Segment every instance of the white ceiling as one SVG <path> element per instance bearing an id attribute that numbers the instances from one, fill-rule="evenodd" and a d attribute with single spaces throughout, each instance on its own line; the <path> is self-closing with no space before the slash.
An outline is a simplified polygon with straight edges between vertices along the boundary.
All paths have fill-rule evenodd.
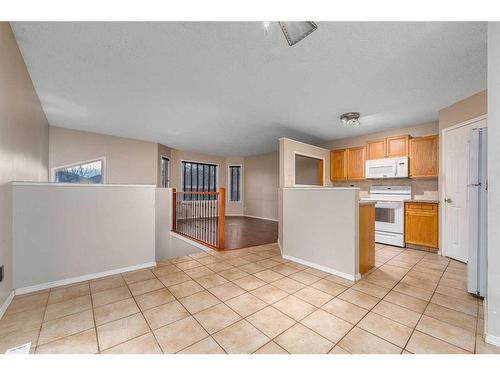
<path id="1" fill-rule="evenodd" d="M 12 27 L 50 125 L 154 141 L 176 148 L 225 155 L 251 155 L 277 149 L 277 138 L 286 137 L 312 143 L 436 120 L 439 109 L 486 88 L 486 23 L 353 23 L 319 22 L 317 31 L 293 47 L 289 47 L 277 24 L 273 23 L 266 37 L 261 23 L 224 22 L 164 23 L 13 23 Z M 362 116 L 360 129 L 349 129 L 339 124 L 339 115 L 348 111 L 359 111 Z"/>

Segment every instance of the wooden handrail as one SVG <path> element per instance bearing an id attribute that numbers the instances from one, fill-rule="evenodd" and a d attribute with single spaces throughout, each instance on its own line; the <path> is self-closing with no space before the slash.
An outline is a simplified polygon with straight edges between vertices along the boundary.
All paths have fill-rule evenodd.
<path id="1" fill-rule="evenodd" d="M 219 203 L 218 216 L 218 248 L 220 249 L 224 249 L 225 243 L 225 215 L 226 197 L 225 188 L 220 188 L 219 190 L 220 194 L 219 199 L 218 205 Z"/>
<path id="2" fill-rule="evenodd" d="M 172 231 L 176 231 L 176 224 L 177 220 L 176 219 L 177 207 L 176 203 L 177 199 L 176 196 L 176 188 L 173 188 L 172 191 Z"/>

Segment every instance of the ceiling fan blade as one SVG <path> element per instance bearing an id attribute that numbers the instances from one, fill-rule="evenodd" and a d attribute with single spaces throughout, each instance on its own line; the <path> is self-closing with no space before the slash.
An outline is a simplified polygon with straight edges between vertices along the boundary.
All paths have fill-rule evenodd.
<path id="1" fill-rule="evenodd" d="M 279 24 L 286 39 L 289 45 L 292 46 L 294 45 L 303 39 L 317 29 L 317 25 L 311 21 L 289 22 L 281 22 L 280 20 Z"/>

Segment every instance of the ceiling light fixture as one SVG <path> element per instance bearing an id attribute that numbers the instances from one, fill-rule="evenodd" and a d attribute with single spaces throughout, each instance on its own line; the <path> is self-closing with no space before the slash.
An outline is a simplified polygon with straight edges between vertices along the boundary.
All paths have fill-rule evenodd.
<path id="1" fill-rule="evenodd" d="M 311 21 L 287 22 L 281 21 L 278 23 L 290 47 L 294 45 L 306 37 L 310 34 L 317 29 L 317 25 Z M 263 27 L 265 31 L 266 36 L 268 35 L 271 24 L 270 20 L 263 22 Z"/>
<path id="2" fill-rule="evenodd" d="M 345 125 L 355 127 L 353 126 L 357 126 L 361 125 L 359 120 L 360 114 L 357 112 L 349 112 L 342 114 L 340 117 L 341 123 Z"/>

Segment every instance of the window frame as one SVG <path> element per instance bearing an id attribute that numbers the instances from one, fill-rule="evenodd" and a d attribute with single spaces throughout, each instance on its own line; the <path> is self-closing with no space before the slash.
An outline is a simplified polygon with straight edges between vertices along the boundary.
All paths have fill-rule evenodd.
<path id="1" fill-rule="evenodd" d="M 201 164 L 211 166 L 215 166 L 215 190 L 213 191 L 218 191 L 219 185 L 219 169 L 220 165 L 218 163 L 214 163 L 205 161 L 201 161 L 187 160 L 184 159 L 180 161 L 180 176 L 181 176 L 180 180 L 180 185 L 181 191 L 185 192 L 184 175 L 184 171 L 183 167 L 186 163 L 197 164 Z M 187 195 L 184 195 L 184 199 L 185 197 Z"/>
<path id="2" fill-rule="evenodd" d="M 107 172 L 106 163 L 106 157 L 102 156 L 97 158 L 86 160 L 59 166 L 51 168 L 51 182 L 56 183 L 67 184 L 63 182 L 56 182 L 56 175 L 58 170 L 65 169 L 95 162 L 101 161 L 102 165 L 102 169 L 101 172 L 102 178 L 100 183 L 95 183 L 99 185 L 107 183 L 107 177 L 106 170 Z M 77 183 L 66 183 L 69 184 L 79 184 Z"/>
<path id="3" fill-rule="evenodd" d="M 230 164 L 232 165 L 228 165 L 228 188 L 228 202 L 233 203 L 241 203 L 243 200 L 243 165 L 239 164 Z M 238 200 L 233 200 L 231 199 L 232 189 L 232 181 L 231 168 L 239 168 L 239 179 L 238 194 L 239 192 Z"/>
<path id="4" fill-rule="evenodd" d="M 171 168 L 170 157 L 164 155 L 160 155 L 160 187 L 163 188 L 169 188 L 171 185 Z M 163 160 L 166 160 L 167 162 L 168 167 L 167 172 L 167 182 L 166 186 L 163 186 Z"/>

